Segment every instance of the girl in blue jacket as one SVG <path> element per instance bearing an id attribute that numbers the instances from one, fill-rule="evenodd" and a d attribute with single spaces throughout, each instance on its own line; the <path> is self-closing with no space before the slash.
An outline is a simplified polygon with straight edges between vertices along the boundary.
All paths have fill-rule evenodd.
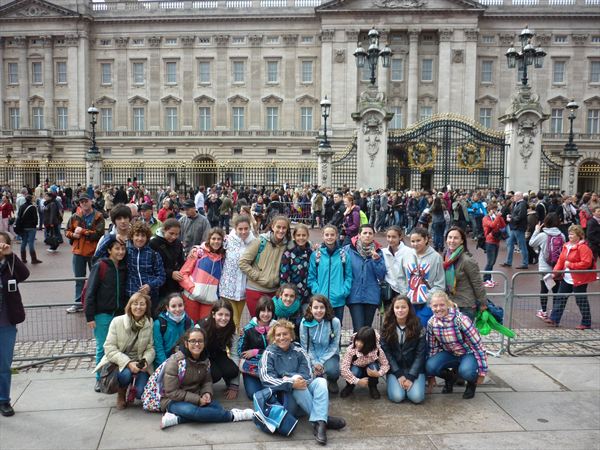
<path id="1" fill-rule="evenodd" d="M 330 302 L 322 295 L 318 294 L 311 297 L 307 310 L 300 326 L 300 338 L 301 346 L 308 354 L 314 377 L 326 377 L 329 392 L 336 395 L 339 391 L 337 381 L 340 375 L 340 360 L 339 351 L 341 331 L 341 322 L 335 317 Z"/>
<path id="2" fill-rule="evenodd" d="M 352 267 L 348 260 L 348 255 L 345 249 L 339 244 L 338 237 L 338 231 L 336 227 L 332 225 L 326 225 L 323 229 L 323 242 L 319 248 L 312 253 L 310 260 L 308 279 L 308 286 L 313 294 L 321 294 L 329 299 L 335 315 L 341 323 L 343 321 L 344 309 L 352 284 Z"/>
<path id="3" fill-rule="evenodd" d="M 382 252 L 378 243 L 374 241 L 374 227 L 369 224 L 362 224 L 359 230 L 359 235 L 353 238 L 351 244 L 344 247 L 352 270 L 352 282 L 350 294 L 347 303 L 351 314 L 354 332 L 365 326 L 371 327 L 376 310 L 379 306 L 381 294 L 380 281 L 385 280 L 386 268 Z"/>
<path id="4" fill-rule="evenodd" d="M 159 312 L 158 317 L 154 322 L 153 329 L 154 345 L 156 354 L 155 359 L 155 366 L 157 367 L 175 352 L 177 343 L 186 330 L 193 327 L 194 323 L 187 315 L 184 310 L 184 303 L 183 299 L 179 293 L 170 293 L 159 307 Z"/>

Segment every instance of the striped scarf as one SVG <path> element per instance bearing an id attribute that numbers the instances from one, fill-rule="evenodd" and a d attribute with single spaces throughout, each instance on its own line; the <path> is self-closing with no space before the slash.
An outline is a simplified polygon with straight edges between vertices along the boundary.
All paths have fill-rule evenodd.
<path id="1" fill-rule="evenodd" d="M 443 267 L 445 271 L 445 275 L 446 287 L 448 293 L 452 295 L 456 293 L 456 275 L 455 270 L 457 261 L 460 256 L 464 251 L 464 247 L 462 245 L 457 248 L 452 253 L 446 252 L 443 263 Z"/>

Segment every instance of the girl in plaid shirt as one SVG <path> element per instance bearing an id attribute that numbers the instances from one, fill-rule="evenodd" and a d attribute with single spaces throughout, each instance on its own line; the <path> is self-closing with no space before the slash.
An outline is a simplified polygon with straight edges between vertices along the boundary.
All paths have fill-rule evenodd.
<path id="1" fill-rule="evenodd" d="M 426 373 L 429 379 L 430 390 L 435 382 L 435 376 L 445 379 L 445 386 L 441 393 L 451 393 L 458 375 L 468 382 L 463 396 L 466 400 L 474 397 L 477 384 L 482 384 L 488 369 L 486 352 L 479 333 L 470 319 L 461 313 L 449 299 L 447 294 L 442 291 L 436 291 L 432 294 L 430 305 L 434 314 L 429 320 L 427 326 L 427 337 L 429 352 L 429 358 L 426 363 Z"/>

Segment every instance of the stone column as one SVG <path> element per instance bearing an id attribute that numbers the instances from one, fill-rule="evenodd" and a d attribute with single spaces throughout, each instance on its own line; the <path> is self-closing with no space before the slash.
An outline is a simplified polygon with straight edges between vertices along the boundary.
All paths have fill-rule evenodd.
<path id="1" fill-rule="evenodd" d="M 451 42 L 453 35 L 453 30 L 449 29 L 441 29 L 439 32 L 439 47 L 438 51 L 439 55 L 438 86 L 438 113 L 446 113 L 450 112 L 450 93 L 451 89 L 449 89 L 451 78 Z"/>
<path id="2" fill-rule="evenodd" d="M 513 97 L 511 105 L 504 116 L 499 117 L 499 121 L 505 125 L 506 141 L 507 145 L 505 159 L 505 190 L 520 191 L 526 192 L 531 190 L 536 191 L 540 189 L 538 177 L 531 177 L 532 172 L 537 172 L 541 161 L 541 151 L 542 123 L 550 117 L 543 112 L 538 95 L 532 94 L 530 86 L 519 86 L 517 94 Z"/>
<path id="3" fill-rule="evenodd" d="M 464 32 L 466 42 L 465 47 L 465 56 L 464 60 L 465 66 L 463 90 L 463 101 L 462 114 L 475 120 L 475 101 L 477 85 L 476 83 L 477 63 L 477 47 L 478 31 L 475 29 L 469 29 Z"/>
<path id="4" fill-rule="evenodd" d="M 317 150 L 318 166 L 318 182 L 319 186 L 326 187 L 332 187 L 332 165 L 331 167 L 332 158 L 334 153 L 330 145 L 323 145 L 323 142 L 321 142 Z"/>
<path id="5" fill-rule="evenodd" d="M 53 53 L 52 36 L 43 36 L 40 38 L 43 43 L 43 48 L 44 68 L 43 72 L 44 94 L 45 107 L 44 120 L 44 128 L 49 129 L 55 129 L 56 125 L 55 120 L 56 106 L 54 103 L 55 79 L 54 73 L 55 71 Z"/>
<path id="6" fill-rule="evenodd" d="M 419 64 L 418 51 L 419 32 L 421 31 L 417 29 L 411 29 L 408 31 L 409 39 L 409 59 L 407 91 L 407 126 L 409 126 L 417 121 L 418 105 Z"/>
<path id="7" fill-rule="evenodd" d="M 7 83 L 5 79 L 4 48 L 5 38 L 0 37 L 0 62 L 2 65 L 2 69 L 0 72 L 0 92 L 4 93 L 6 88 Z M 5 125 L 7 129 L 8 127 L 9 123 L 5 123 L 4 117 L 5 109 L 5 104 L 2 102 L 0 102 L 0 127 L 4 129 Z M 7 119 L 7 121 L 11 119 Z"/>
<path id="8" fill-rule="evenodd" d="M 384 93 L 378 91 L 376 87 L 370 86 L 361 94 L 358 112 L 353 113 L 352 118 L 357 122 L 357 188 L 384 189 L 387 185 L 387 133 L 388 123 L 393 114 L 387 112 L 385 108 L 386 99 Z"/>
<path id="9" fill-rule="evenodd" d="M 319 100 L 324 98 L 326 95 L 331 100 L 333 104 L 342 104 L 342 96 L 337 97 L 338 92 L 333 86 L 333 42 L 335 38 L 335 30 L 331 29 L 323 29 L 320 36 L 321 42 L 321 57 L 319 62 L 321 66 L 320 87 L 320 95 Z M 342 110 L 342 108 L 332 108 L 330 119 L 331 132 L 332 131 L 335 123 L 339 123 Z"/>
<path id="10" fill-rule="evenodd" d="M 578 153 L 574 155 L 568 155 L 563 153 L 562 155 L 563 161 L 563 169 L 561 183 L 561 190 L 565 192 L 570 195 L 574 195 L 577 190 L 577 183 L 578 173 L 577 162 L 580 155 Z"/>
<path id="11" fill-rule="evenodd" d="M 16 47 L 18 47 L 18 59 L 19 81 L 19 96 L 20 100 L 19 104 L 21 117 L 21 122 L 20 124 L 21 128 L 31 128 L 30 118 L 29 91 L 30 82 L 29 84 L 29 69 L 27 57 L 27 38 L 20 36 L 13 38 L 13 42 Z"/>
<path id="12" fill-rule="evenodd" d="M 86 186 L 91 185 L 95 187 L 101 184 L 102 180 L 101 174 L 102 172 L 103 162 L 101 154 L 93 154 L 86 152 L 85 160 L 86 164 Z"/>
<path id="13" fill-rule="evenodd" d="M 91 97 L 88 72 L 89 64 L 89 44 L 88 37 L 86 32 L 80 31 L 76 42 L 74 36 L 67 39 L 67 44 L 77 46 L 77 65 L 78 69 L 77 82 L 77 89 L 78 93 L 77 98 L 77 110 L 79 114 L 78 123 L 83 125 L 83 129 L 88 128 L 83 124 L 87 124 L 87 110 L 91 103 Z"/>

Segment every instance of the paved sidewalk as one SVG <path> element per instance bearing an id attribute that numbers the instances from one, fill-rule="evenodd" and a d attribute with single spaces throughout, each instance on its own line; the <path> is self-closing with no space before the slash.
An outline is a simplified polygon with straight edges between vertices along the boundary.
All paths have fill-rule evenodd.
<path id="1" fill-rule="evenodd" d="M 499 358 L 490 357 L 491 375 L 485 385 L 479 388 L 474 400 L 464 401 L 461 397 L 463 388 L 458 387 L 453 395 L 440 395 L 440 388 L 421 405 L 393 404 L 384 398 L 375 401 L 359 390 L 351 399 L 331 399 L 331 413 L 344 416 L 349 423 L 345 430 L 328 432 L 329 448 L 358 449 L 398 448 L 421 449 L 598 449 L 600 440 L 600 357 L 505 357 Z M 152 448 L 244 449 L 318 448 L 306 420 L 302 419 L 292 438 L 273 437 L 258 431 L 252 423 L 218 424 L 184 424 L 163 431 L 159 429 L 160 415 L 145 413 L 138 405 L 119 412 L 114 407 L 115 397 L 92 392 L 93 377 L 87 370 L 20 374 L 13 377 L 13 399 L 17 414 L 11 418 L 0 417 L 0 449 L 119 449 Z M 232 402 L 222 401 L 226 407 L 251 405 L 241 392 L 239 400 Z M 221 401 L 224 387 L 221 382 L 215 386 L 216 398 Z M 384 394 L 384 383 L 378 388 Z"/>

